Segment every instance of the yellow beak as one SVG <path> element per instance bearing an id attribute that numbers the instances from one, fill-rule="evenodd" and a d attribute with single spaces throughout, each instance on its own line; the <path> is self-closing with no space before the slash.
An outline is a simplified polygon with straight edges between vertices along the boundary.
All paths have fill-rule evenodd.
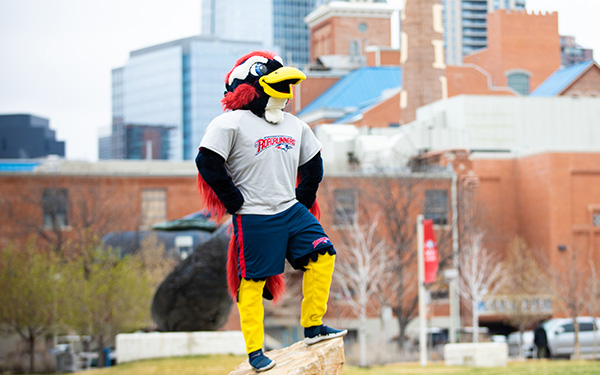
<path id="1" fill-rule="evenodd" d="M 266 94 L 274 98 L 291 99 L 293 96 L 291 86 L 296 85 L 306 78 L 305 74 L 293 67 L 282 67 L 267 75 L 260 77 L 259 82 Z"/>

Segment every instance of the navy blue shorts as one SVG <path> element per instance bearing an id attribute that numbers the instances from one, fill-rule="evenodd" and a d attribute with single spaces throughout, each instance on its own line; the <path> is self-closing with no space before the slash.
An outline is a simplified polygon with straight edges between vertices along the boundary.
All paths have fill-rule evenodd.
<path id="1" fill-rule="evenodd" d="M 238 267 L 240 276 L 247 279 L 258 279 L 283 273 L 286 259 L 296 268 L 302 268 L 298 261 L 316 252 L 335 254 L 332 244 L 318 221 L 303 204 L 297 202 L 294 206 L 280 213 L 273 215 L 233 215 L 232 219 L 234 232 L 238 246 Z"/>

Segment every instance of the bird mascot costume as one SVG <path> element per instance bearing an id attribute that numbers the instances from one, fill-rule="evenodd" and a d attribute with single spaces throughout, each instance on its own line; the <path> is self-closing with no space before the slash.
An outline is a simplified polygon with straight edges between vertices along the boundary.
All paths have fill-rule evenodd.
<path id="1" fill-rule="evenodd" d="M 296 269 L 303 271 L 301 319 L 307 346 L 320 341 L 345 335 L 348 330 L 337 330 L 323 324 L 322 319 L 326 311 L 336 252 L 318 220 L 320 214 L 315 195 L 323 175 L 321 145 L 307 124 L 283 110 L 287 102 L 293 96 L 292 87 L 307 77 L 298 69 L 284 66 L 280 57 L 265 51 L 255 51 L 239 59 L 226 77 L 226 90 L 222 103 L 226 112 L 211 121 L 202 139 L 196 160 L 199 190 L 205 206 L 219 219 L 226 213 L 232 214 L 233 234 L 229 245 L 227 266 L 229 290 L 236 300 L 250 364 L 257 371 L 264 371 L 273 367 L 275 362 L 263 354 L 264 329 L 263 322 L 264 317 L 263 298 L 277 300 L 283 295 L 285 287 L 283 273 L 286 259 Z"/>

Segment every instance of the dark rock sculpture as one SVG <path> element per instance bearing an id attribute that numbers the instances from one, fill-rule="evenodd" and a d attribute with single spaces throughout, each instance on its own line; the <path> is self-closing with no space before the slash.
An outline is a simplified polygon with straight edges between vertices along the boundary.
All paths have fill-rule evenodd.
<path id="1" fill-rule="evenodd" d="M 152 316 L 160 331 L 200 331 L 215 330 L 219 328 L 225 323 L 232 305 L 232 300 L 228 293 L 226 278 L 226 255 L 230 237 L 228 233 L 229 224 L 225 223 L 210 235 L 208 240 L 196 246 L 192 254 L 180 263 L 176 267 L 161 284 L 155 293 L 152 304 Z"/>

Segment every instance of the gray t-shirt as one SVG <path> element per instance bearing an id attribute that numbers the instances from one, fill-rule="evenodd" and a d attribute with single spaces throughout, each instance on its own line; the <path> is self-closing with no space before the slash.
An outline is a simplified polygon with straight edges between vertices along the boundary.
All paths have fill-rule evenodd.
<path id="1" fill-rule="evenodd" d="M 235 110 L 218 116 L 208 125 L 200 145 L 224 157 L 227 170 L 235 184 L 240 190 L 244 198 L 244 204 L 236 214 L 251 214 L 270 215 L 284 211 L 296 203 L 295 191 L 298 167 L 309 161 L 320 151 L 322 146 L 308 125 L 289 113 L 284 113 L 284 118 L 279 124 L 272 124 L 258 117 L 248 110 Z"/>

